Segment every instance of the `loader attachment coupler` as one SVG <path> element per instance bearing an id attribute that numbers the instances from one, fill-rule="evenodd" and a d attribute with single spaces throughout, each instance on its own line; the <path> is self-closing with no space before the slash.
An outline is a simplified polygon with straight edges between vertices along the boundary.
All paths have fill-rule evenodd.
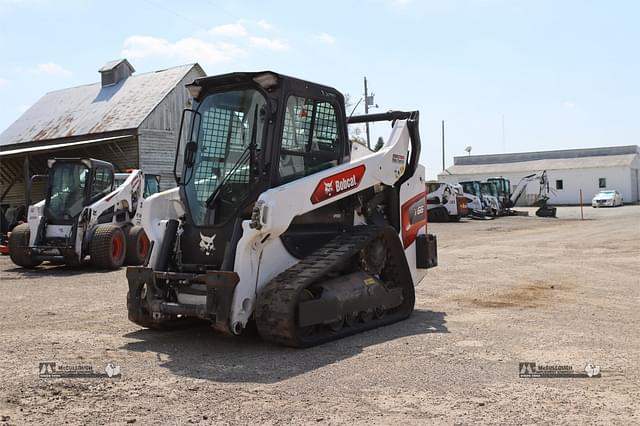
<path id="1" fill-rule="evenodd" d="M 202 274 L 155 271 L 147 267 L 128 267 L 127 274 L 129 289 L 127 303 L 130 320 L 139 323 L 144 322 L 149 328 L 163 328 L 171 325 L 179 320 L 179 316 L 185 315 L 215 321 L 214 325 L 219 331 L 230 333 L 228 326 L 229 314 L 234 290 L 239 281 L 238 273 L 223 271 L 212 271 Z M 193 295 L 206 297 L 206 304 L 201 305 L 178 303 L 175 294 L 171 294 L 169 282 L 173 291 L 184 292 Z"/>

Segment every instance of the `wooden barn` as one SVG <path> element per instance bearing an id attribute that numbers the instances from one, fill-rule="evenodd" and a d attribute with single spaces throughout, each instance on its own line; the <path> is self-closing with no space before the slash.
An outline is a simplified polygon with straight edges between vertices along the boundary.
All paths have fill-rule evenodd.
<path id="1" fill-rule="evenodd" d="M 99 70 L 100 82 L 54 91 L 46 94 L 5 130 L 0 135 L 0 204 L 3 208 L 25 204 L 25 176 L 46 173 L 47 159 L 55 158 L 89 157 L 112 162 L 118 172 L 130 168 L 140 168 L 145 172 L 161 175 L 161 188 L 165 189 L 175 185 L 172 171 L 182 110 L 189 104 L 189 95 L 185 85 L 206 74 L 198 64 L 189 64 L 151 72 L 136 74 L 132 65 L 125 58 L 107 63 Z M 45 180 L 34 180 L 32 200 L 39 200 L 45 197 L 46 185 Z"/>

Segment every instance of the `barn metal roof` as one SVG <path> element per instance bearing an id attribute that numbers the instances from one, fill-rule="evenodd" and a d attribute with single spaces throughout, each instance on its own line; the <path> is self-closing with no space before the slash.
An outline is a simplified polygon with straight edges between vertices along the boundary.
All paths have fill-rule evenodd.
<path id="1" fill-rule="evenodd" d="M 123 136 L 118 136 L 85 140 L 55 144 L 51 144 L 35 146 L 29 146 L 22 148 L 0 151 L 0 159 L 3 159 L 28 153 L 37 153 L 43 151 L 51 152 L 54 151 L 76 148 L 82 146 L 99 144 L 104 143 L 117 142 L 130 139 L 134 136 L 128 135 L 121 135 Z"/>
<path id="2" fill-rule="evenodd" d="M 557 159 L 549 159 L 503 163 L 460 165 L 455 165 L 448 167 L 442 175 L 448 174 L 465 175 L 490 174 L 496 174 L 514 172 L 522 172 L 542 170 L 560 170 L 590 168 L 627 167 L 631 167 L 633 162 L 638 160 L 638 154 L 626 154 L 624 155 L 612 155 Z"/>
<path id="3" fill-rule="evenodd" d="M 152 111 L 193 67 L 200 67 L 196 64 L 189 64 L 152 72 L 135 74 L 110 86 L 102 87 L 100 82 L 51 92 L 46 94 L 4 131 L 0 135 L 0 146 L 57 139 L 137 128 Z"/>

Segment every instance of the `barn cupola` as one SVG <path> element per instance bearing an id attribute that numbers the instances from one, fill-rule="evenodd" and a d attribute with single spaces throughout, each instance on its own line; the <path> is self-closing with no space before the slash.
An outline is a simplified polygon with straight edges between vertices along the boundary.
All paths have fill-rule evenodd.
<path id="1" fill-rule="evenodd" d="M 104 66 L 99 69 L 101 76 L 101 86 L 104 87 L 111 86 L 116 84 L 132 75 L 136 71 L 127 59 L 119 59 L 113 61 L 107 62 Z"/>

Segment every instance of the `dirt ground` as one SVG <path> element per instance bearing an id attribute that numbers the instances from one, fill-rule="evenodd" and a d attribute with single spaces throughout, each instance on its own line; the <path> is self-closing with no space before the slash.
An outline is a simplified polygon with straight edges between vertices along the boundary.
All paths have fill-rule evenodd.
<path id="1" fill-rule="evenodd" d="M 126 284 L 125 269 L 111 272 L 48 266 L 29 272 L 15 267 L 5 255 L 0 260 L 0 424 L 187 424 L 474 424 L 640 424 L 640 205 L 611 209 L 585 209 L 586 221 L 579 220 L 579 208 L 560 207 L 558 219 L 518 217 L 428 225 L 438 237 L 440 263 L 417 288 L 416 311 L 409 320 L 311 349 L 297 350 L 268 345 L 254 336 L 225 338 L 204 327 L 166 332 L 145 331 L 127 320 L 125 305 Z M 122 378 L 39 378 L 39 362 L 90 365 L 100 372 L 109 361 L 121 367 Z M 601 378 L 519 378 L 519 362 L 535 362 L 539 365 L 570 365 L 578 372 L 589 362 L 601 367 Z"/>

